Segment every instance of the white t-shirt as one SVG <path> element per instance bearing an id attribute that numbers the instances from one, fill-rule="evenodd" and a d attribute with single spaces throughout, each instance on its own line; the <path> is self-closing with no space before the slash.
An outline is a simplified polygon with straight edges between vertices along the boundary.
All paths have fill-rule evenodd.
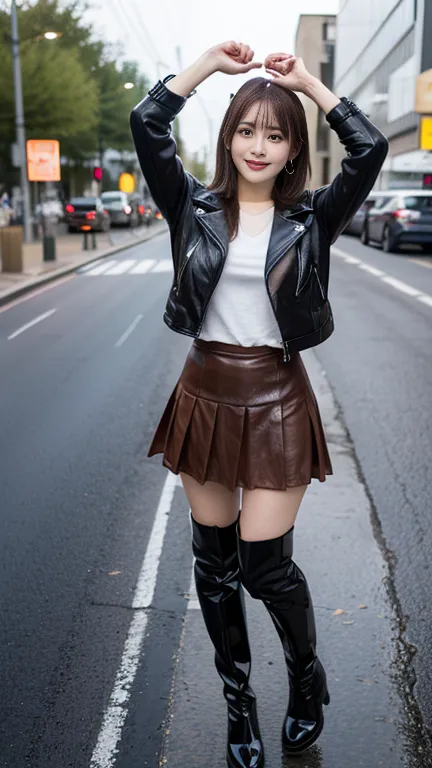
<path id="1" fill-rule="evenodd" d="M 209 341 L 218 341 L 245 346 L 267 345 L 282 348 L 282 338 L 270 302 L 265 283 L 264 276 L 265 263 L 274 216 L 274 206 L 259 214 L 250 214 L 240 209 L 239 229 L 237 237 L 230 243 L 223 270 L 209 304 L 199 338 Z"/>

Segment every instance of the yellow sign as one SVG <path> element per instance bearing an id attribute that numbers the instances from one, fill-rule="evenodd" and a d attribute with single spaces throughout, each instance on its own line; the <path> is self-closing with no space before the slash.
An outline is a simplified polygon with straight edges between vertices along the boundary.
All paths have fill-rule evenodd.
<path id="1" fill-rule="evenodd" d="M 127 193 L 132 193 L 135 188 L 135 179 L 131 174 L 127 173 L 122 173 L 119 178 L 118 184 L 120 191 Z"/>
<path id="2" fill-rule="evenodd" d="M 415 111 L 420 114 L 432 114 L 432 69 L 429 69 L 417 76 L 416 81 Z"/>
<path id="3" fill-rule="evenodd" d="M 432 150 L 432 117 L 421 117 L 420 136 L 420 149 L 427 150 Z"/>
<path id="4" fill-rule="evenodd" d="M 28 177 L 29 181 L 41 181 L 45 182 L 52 181 L 60 181 L 61 177 L 60 168 L 60 153 L 59 142 L 56 140 L 27 140 L 27 163 Z"/>

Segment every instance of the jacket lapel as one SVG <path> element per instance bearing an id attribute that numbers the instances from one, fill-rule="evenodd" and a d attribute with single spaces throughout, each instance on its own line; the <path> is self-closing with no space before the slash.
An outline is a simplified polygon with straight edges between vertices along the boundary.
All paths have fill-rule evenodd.
<path id="1" fill-rule="evenodd" d="M 275 212 L 265 263 L 265 272 L 266 278 L 282 255 L 301 237 L 311 224 L 313 219 L 313 208 L 308 205 L 309 201 L 305 199 L 305 203 L 299 203 L 291 208 Z M 192 197 L 195 208 L 195 212 L 204 227 L 226 254 L 229 244 L 227 225 L 222 207 L 216 195 L 206 190 L 200 190 L 200 194 L 196 194 Z"/>

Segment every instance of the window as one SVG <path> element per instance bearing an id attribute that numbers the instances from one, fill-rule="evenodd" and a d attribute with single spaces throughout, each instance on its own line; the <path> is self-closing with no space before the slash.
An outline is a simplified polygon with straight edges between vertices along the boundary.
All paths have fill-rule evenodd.
<path id="1" fill-rule="evenodd" d="M 402 203 L 404 208 L 409 209 L 413 209 L 417 210 L 422 209 L 432 209 L 432 196 L 409 196 L 402 198 Z"/>

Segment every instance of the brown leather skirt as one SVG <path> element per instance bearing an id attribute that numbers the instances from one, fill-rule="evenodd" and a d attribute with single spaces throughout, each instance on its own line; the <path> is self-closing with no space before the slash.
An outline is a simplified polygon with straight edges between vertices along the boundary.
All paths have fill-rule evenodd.
<path id="1" fill-rule="evenodd" d="M 219 342 L 195 339 L 189 352 L 179 379 L 170 397 L 156 430 L 147 455 L 163 454 L 163 465 L 176 474 L 184 471 L 202 484 L 210 479 L 232 490 L 239 486 L 251 489 L 258 487 L 281 490 L 310 483 L 312 478 L 317 478 L 322 482 L 333 473 L 317 402 L 300 354 L 295 352 L 288 363 L 283 363 L 281 350 L 267 346 L 246 347 Z"/>

